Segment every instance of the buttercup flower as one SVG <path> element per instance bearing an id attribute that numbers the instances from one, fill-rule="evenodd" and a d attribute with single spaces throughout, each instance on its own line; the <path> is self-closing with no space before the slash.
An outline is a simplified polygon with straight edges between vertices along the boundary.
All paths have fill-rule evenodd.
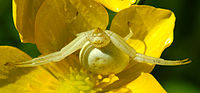
<path id="1" fill-rule="evenodd" d="M 126 69 L 119 73 L 106 76 L 99 75 L 89 72 L 80 65 L 78 58 L 78 51 L 69 56 L 65 59 L 56 63 L 50 63 L 42 66 L 27 68 L 17 68 L 12 65 L 12 63 L 22 62 L 31 59 L 28 55 L 16 48 L 8 46 L 0 46 L 0 60 L 1 58 L 0 67 L 0 92 L 3 93 L 45 93 L 92 93 L 100 92 L 117 93 L 167 93 L 150 73 L 155 66 L 151 64 L 132 62 Z M 22 41 L 26 42 L 35 43 L 43 56 L 59 50 L 66 45 L 76 37 L 76 34 L 93 29 L 98 28 L 105 30 L 108 24 L 108 15 L 104 7 L 92 0 L 13 0 L 13 16 L 15 25 L 21 36 Z M 129 32 L 129 26 L 135 35 L 126 42 L 134 48 L 137 52 L 154 57 L 160 57 L 162 51 L 172 43 L 173 39 L 173 33 L 175 18 L 174 14 L 170 10 L 162 9 L 144 5 L 134 5 L 119 12 L 114 18 L 111 25 L 110 30 L 123 37 L 125 37 Z"/>

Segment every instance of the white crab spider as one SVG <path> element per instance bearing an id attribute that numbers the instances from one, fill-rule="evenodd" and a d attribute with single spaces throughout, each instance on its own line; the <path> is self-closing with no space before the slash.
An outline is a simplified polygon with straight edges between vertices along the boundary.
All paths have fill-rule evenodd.
<path id="1" fill-rule="evenodd" d="M 35 58 L 31 60 L 23 62 L 20 62 L 15 65 L 18 67 L 25 67 L 36 66 L 46 64 L 52 62 L 57 62 L 62 60 L 74 52 L 80 49 L 79 58 L 81 64 L 90 71 L 96 73 L 104 75 L 113 74 L 119 73 L 120 72 L 126 68 L 129 63 L 131 59 L 136 61 L 137 62 L 142 62 L 160 65 L 180 65 L 189 63 L 188 59 L 182 60 L 178 60 L 174 61 L 166 60 L 160 58 L 156 58 L 144 55 L 136 52 L 135 49 L 130 46 L 125 41 L 132 37 L 133 34 L 130 28 L 130 33 L 125 37 L 123 38 L 117 34 L 108 30 L 103 31 L 99 28 L 93 30 L 84 32 L 77 34 L 77 38 L 74 39 L 74 40 L 64 47 L 59 51 L 41 57 Z"/>

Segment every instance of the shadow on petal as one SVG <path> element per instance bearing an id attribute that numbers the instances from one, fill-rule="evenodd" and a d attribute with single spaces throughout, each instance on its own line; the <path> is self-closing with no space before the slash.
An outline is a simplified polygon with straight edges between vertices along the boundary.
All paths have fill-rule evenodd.
<path id="1" fill-rule="evenodd" d="M 12 83 L 14 83 L 19 79 L 25 75 L 29 73 L 35 69 L 33 68 L 16 68 L 12 69 L 11 71 L 9 71 L 8 75 L 5 76 L 8 78 L 4 79 L 0 79 L 0 87 L 2 87 Z"/>

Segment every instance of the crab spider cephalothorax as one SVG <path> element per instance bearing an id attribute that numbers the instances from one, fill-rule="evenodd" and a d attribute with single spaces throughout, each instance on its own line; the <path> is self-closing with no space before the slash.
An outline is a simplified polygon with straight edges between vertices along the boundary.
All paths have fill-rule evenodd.
<path id="1" fill-rule="evenodd" d="M 31 60 L 23 62 L 18 62 L 20 63 L 14 64 L 18 67 L 25 67 L 36 66 L 46 64 L 52 62 L 57 62 L 62 60 L 74 52 L 80 49 L 81 49 L 79 56 L 80 63 L 87 69 L 92 72 L 103 75 L 114 74 L 118 73 L 125 69 L 127 65 L 128 65 L 130 60 L 134 60 L 137 62 L 142 62 L 160 65 L 180 65 L 189 63 L 188 59 L 182 60 L 178 60 L 174 61 L 166 60 L 160 58 L 156 58 L 148 56 L 138 53 L 130 46 L 125 41 L 132 37 L 133 34 L 130 28 L 130 33 L 125 37 L 123 38 L 117 34 L 108 30 L 103 31 L 99 28 L 93 30 L 84 32 L 77 34 L 77 37 L 67 45 L 61 49 L 61 50 L 41 57 L 35 58 Z"/>

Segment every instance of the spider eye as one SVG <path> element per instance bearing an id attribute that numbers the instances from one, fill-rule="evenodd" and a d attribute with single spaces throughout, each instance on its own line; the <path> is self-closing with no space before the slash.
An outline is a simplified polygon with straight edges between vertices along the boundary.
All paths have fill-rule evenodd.
<path id="1" fill-rule="evenodd" d="M 106 32 L 99 28 L 95 30 L 90 34 L 89 34 L 87 38 L 88 38 L 88 40 L 93 46 L 97 48 L 101 48 L 109 44 L 110 42 L 110 37 L 105 33 Z"/>

